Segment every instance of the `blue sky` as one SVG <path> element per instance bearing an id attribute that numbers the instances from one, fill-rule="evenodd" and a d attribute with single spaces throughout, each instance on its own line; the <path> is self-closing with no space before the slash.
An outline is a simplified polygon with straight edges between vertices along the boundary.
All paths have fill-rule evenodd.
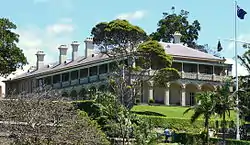
<path id="1" fill-rule="evenodd" d="M 178 12 L 182 9 L 189 11 L 189 20 L 194 21 L 196 18 L 201 24 L 201 30 L 198 42 L 200 44 L 209 44 L 210 47 L 215 49 L 219 38 L 234 38 L 234 20 L 235 12 L 233 0 L 212 0 L 208 1 L 200 0 L 159 0 L 155 1 L 149 0 L 128 0 L 124 1 L 108 0 L 36 0 L 10 0 L 1 2 L 0 16 L 8 18 L 16 24 L 18 28 L 16 32 L 20 34 L 20 41 L 19 46 L 23 49 L 26 56 L 31 64 L 35 64 L 35 53 L 38 49 L 46 51 L 46 61 L 48 62 L 57 60 L 58 56 L 58 51 L 57 47 L 61 44 L 69 44 L 74 40 L 81 42 L 80 54 L 83 54 L 83 42 L 86 37 L 90 36 L 90 32 L 92 27 L 99 22 L 112 20 L 118 17 L 126 18 L 132 23 L 141 27 L 148 33 L 150 33 L 156 30 L 158 21 L 162 16 L 162 12 L 171 12 L 171 7 L 175 6 L 176 10 L 174 11 Z M 238 26 L 237 30 L 238 34 L 238 39 L 245 41 L 250 41 L 250 30 L 248 26 L 250 26 L 250 0 L 238 0 L 238 4 L 249 13 L 246 15 L 245 20 L 238 20 Z M 223 48 L 221 55 L 227 58 L 232 58 L 234 54 L 233 47 L 233 43 L 226 41 L 221 41 Z M 242 53 L 244 51 L 241 47 L 238 52 Z M 70 54 L 70 50 L 69 48 L 68 54 Z"/>

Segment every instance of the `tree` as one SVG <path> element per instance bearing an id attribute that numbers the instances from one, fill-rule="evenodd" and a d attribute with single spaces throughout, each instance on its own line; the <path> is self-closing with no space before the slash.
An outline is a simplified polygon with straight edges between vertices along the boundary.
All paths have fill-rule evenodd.
<path id="1" fill-rule="evenodd" d="M 17 45 L 16 42 L 17 44 L 19 40 L 18 37 L 20 36 L 12 31 L 14 29 L 16 29 L 16 25 L 7 19 L 5 18 L 0 18 L 0 76 L 7 76 L 11 73 L 22 67 L 27 64 L 27 60 L 22 51 Z"/>
<path id="2" fill-rule="evenodd" d="M 163 18 L 158 21 L 158 27 L 156 31 L 150 34 L 150 38 L 153 40 L 161 41 L 170 43 L 170 42 L 174 41 L 173 36 L 173 34 L 176 32 L 180 32 L 178 33 L 182 34 L 181 41 L 189 47 L 208 53 L 210 53 L 211 49 L 210 49 L 204 45 L 200 45 L 196 43 L 196 40 L 198 40 L 199 32 L 202 29 L 198 20 L 194 20 L 191 24 L 188 20 L 189 12 L 184 10 L 180 10 L 182 11 L 178 14 L 174 13 L 171 14 L 163 12 Z"/>
<path id="3" fill-rule="evenodd" d="M 230 89 L 230 88 L 232 85 L 232 84 L 231 80 L 227 79 L 229 80 L 225 80 L 224 84 L 217 90 L 216 97 L 216 103 L 215 112 L 221 116 L 222 118 L 222 125 L 223 141 L 224 145 L 225 143 L 225 137 L 226 119 L 226 113 L 230 118 L 230 111 L 234 109 L 236 107 L 235 100 L 236 100 L 232 95 Z"/>
<path id="4" fill-rule="evenodd" d="M 102 22 L 98 24 L 92 29 L 91 33 L 93 37 L 94 44 L 98 46 L 102 54 L 107 56 L 114 61 L 113 66 L 114 70 L 111 76 L 110 82 L 113 87 L 114 91 L 119 97 L 121 101 L 126 107 L 131 108 L 135 101 L 135 97 L 139 91 L 134 90 L 140 90 L 141 85 L 143 81 L 151 80 L 159 71 L 158 70 L 164 69 L 160 72 L 167 71 L 169 70 L 165 68 L 170 68 L 172 63 L 172 57 L 166 54 L 163 47 L 156 41 L 147 41 L 148 39 L 146 32 L 139 27 L 131 24 L 125 20 L 121 20 L 117 19 L 109 22 Z M 177 70 L 173 69 L 170 71 L 177 74 L 173 76 L 179 76 Z M 158 68 L 151 72 L 151 66 Z"/>
<path id="5" fill-rule="evenodd" d="M 195 105 L 187 109 L 184 113 L 184 114 L 192 110 L 194 111 L 194 113 L 191 117 L 191 121 L 192 123 L 195 122 L 202 114 L 204 117 L 204 126 L 206 134 L 206 144 L 209 144 L 209 121 L 212 116 L 213 114 L 214 116 L 216 109 L 215 111 L 216 103 L 216 94 L 212 92 L 201 92 L 196 95 L 196 99 L 198 103 Z"/>
<path id="6" fill-rule="evenodd" d="M 0 100 L 1 119 L 2 119 L 1 125 L 5 125 L 0 129 L 4 129 L 11 134 L 11 138 L 15 144 L 108 144 L 105 136 L 99 128 L 95 122 L 91 121 L 85 112 L 78 112 L 71 103 L 64 100 L 58 92 L 54 91 L 48 92 L 40 92 L 36 93 L 17 96 L 10 96 L 8 100 Z"/>

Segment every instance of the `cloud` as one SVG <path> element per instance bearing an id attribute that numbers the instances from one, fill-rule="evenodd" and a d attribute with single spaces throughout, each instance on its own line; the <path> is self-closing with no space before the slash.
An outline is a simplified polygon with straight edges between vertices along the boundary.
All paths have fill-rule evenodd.
<path id="1" fill-rule="evenodd" d="M 62 44 L 67 44 L 71 43 L 72 39 L 72 35 L 71 34 L 75 31 L 73 23 L 68 21 L 66 22 L 62 21 L 63 19 L 66 20 L 71 20 L 68 18 L 64 18 L 53 24 L 50 24 L 46 26 L 41 28 L 33 25 L 31 25 L 23 27 L 19 27 L 15 32 L 20 35 L 19 39 L 19 43 L 17 44 L 23 51 L 29 63 L 29 65 L 25 67 L 25 72 L 29 67 L 37 65 L 36 64 L 36 57 L 35 55 L 38 50 L 43 50 L 45 53 L 45 63 L 49 63 L 57 61 L 58 50 L 57 48 Z M 20 72 L 20 70 L 17 71 Z"/>
<path id="2" fill-rule="evenodd" d="M 144 18 L 146 15 L 146 11 L 140 10 L 138 10 L 138 11 L 126 13 L 122 13 L 116 16 L 116 18 L 120 19 L 133 20 L 138 20 Z"/>
<path id="3" fill-rule="evenodd" d="M 69 24 L 55 24 L 48 26 L 46 29 L 46 31 L 50 34 L 54 34 L 58 35 L 66 33 L 70 33 L 74 31 L 74 29 L 73 25 Z"/>
<path id="4" fill-rule="evenodd" d="M 237 63 L 237 66 L 238 76 L 241 76 L 248 75 L 248 72 L 246 68 L 241 65 L 242 64 Z M 232 64 L 232 75 L 235 76 L 236 76 L 236 75 L 235 66 L 236 68 L 235 64 L 235 60 L 231 58 L 226 58 L 226 63 Z"/>

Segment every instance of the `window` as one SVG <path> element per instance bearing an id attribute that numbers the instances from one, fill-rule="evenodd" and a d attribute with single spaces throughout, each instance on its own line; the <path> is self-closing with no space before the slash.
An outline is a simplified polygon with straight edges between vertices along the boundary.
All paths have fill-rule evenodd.
<path id="1" fill-rule="evenodd" d="M 108 69 L 107 71 L 108 67 L 108 65 L 107 64 L 103 64 L 99 66 L 99 74 L 102 74 L 107 73 Z"/>
<path id="2" fill-rule="evenodd" d="M 53 83 L 56 84 L 54 83 L 59 83 L 60 81 L 60 74 L 56 75 L 54 75 L 53 78 Z"/>
<path id="3" fill-rule="evenodd" d="M 190 104 L 192 107 L 195 103 L 195 93 L 194 92 L 190 92 L 189 94 L 190 98 Z"/>
<path id="4" fill-rule="evenodd" d="M 90 76 L 98 75 L 97 74 L 97 66 L 93 66 L 95 67 L 91 67 L 90 70 Z"/>
<path id="5" fill-rule="evenodd" d="M 45 77 L 44 80 L 45 85 L 51 85 L 51 76 L 47 76 L 49 77 Z"/>
<path id="6" fill-rule="evenodd" d="M 62 82 L 70 81 L 69 80 L 69 73 L 66 73 L 62 74 Z"/>
<path id="7" fill-rule="evenodd" d="M 74 71 L 72 71 L 71 74 L 71 80 L 75 80 L 78 79 L 78 70 Z"/>
<path id="8" fill-rule="evenodd" d="M 88 77 L 88 68 L 84 68 L 86 69 L 81 69 L 80 72 L 80 78 L 83 78 Z"/>

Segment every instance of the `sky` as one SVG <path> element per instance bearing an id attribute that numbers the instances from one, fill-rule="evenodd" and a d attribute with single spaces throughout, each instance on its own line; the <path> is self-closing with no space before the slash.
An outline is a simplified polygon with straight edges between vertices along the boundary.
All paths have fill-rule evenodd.
<path id="1" fill-rule="evenodd" d="M 181 9 L 189 11 L 189 20 L 193 21 L 197 19 L 201 24 L 201 29 L 198 41 L 199 44 L 208 44 L 212 49 L 216 49 L 218 40 L 220 39 L 223 49 L 220 54 L 229 60 L 226 61 L 234 64 L 233 55 L 234 57 L 234 43 L 225 39 L 233 39 L 234 35 L 235 1 L 231 0 L 211 0 L 207 1 L 201 0 L 159 0 L 155 1 L 149 0 L 128 0 L 124 1 L 108 0 L 34 0 L 10 0 L 1 2 L 0 17 L 4 17 L 9 19 L 17 25 L 17 30 L 15 30 L 20 36 L 20 40 L 18 46 L 22 49 L 30 64 L 26 68 L 31 65 L 35 65 L 36 59 L 35 52 L 42 49 L 46 54 L 45 59 L 46 62 L 50 62 L 57 61 L 58 57 L 58 47 L 62 44 L 68 45 L 73 41 L 79 41 L 81 44 L 79 50 L 81 55 L 83 55 L 84 49 L 84 39 L 90 36 L 90 31 L 98 22 L 109 21 L 120 18 L 129 20 L 132 24 L 140 26 L 142 28 L 149 34 L 157 29 L 157 22 L 163 17 L 162 13 L 165 12 L 171 13 L 171 7 L 175 6 L 175 12 L 179 13 Z M 250 30 L 248 26 L 250 26 L 250 0 L 238 0 L 238 5 L 249 13 L 245 16 L 245 20 L 241 20 L 237 19 L 237 40 L 250 41 Z M 239 64 L 239 73 L 243 75 L 246 74 L 246 70 Z M 239 43 L 238 48 L 239 54 L 241 54 L 245 51 Z M 68 50 L 69 58 L 71 49 Z M 234 67 L 233 69 L 233 74 L 235 74 Z"/>

